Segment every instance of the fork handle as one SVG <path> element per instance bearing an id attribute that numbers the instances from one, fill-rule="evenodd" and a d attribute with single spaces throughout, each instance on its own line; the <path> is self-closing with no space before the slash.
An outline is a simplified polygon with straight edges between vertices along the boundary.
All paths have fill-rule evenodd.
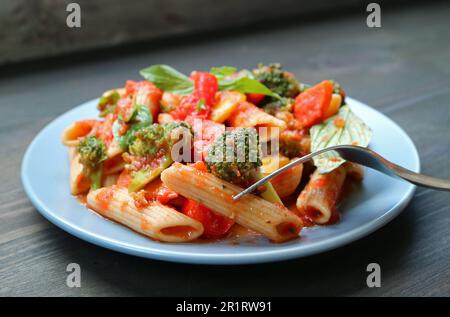
<path id="1" fill-rule="evenodd" d="M 391 176 L 397 177 L 419 186 L 426 187 L 438 190 L 450 191 L 450 180 L 437 178 L 414 172 L 410 170 L 393 163 L 384 158 L 380 155 L 378 153 L 374 152 L 369 149 L 365 149 L 365 151 L 370 152 L 382 164 L 385 168 L 380 169 L 380 166 L 370 166 L 370 167 L 382 172 Z"/>

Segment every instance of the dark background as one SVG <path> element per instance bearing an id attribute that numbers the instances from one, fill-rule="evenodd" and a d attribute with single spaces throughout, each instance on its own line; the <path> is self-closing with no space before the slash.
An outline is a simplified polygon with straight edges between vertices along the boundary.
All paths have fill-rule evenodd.
<path id="1" fill-rule="evenodd" d="M 0 295 L 76 296 L 139 295 L 167 296 L 223 295 L 298 296 L 302 295 L 387 296 L 450 296 L 450 197 L 448 193 L 419 188 L 411 203 L 399 217 L 375 233 L 348 246 L 316 256 L 285 262 L 244 266 L 197 266 L 159 262 L 121 254 L 94 246 L 65 233 L 40 216 L 23 192 L 19 177 L 21 159 L 27 146 L 38 131 L 60 114 L 110 88 L 122 85 L 126 79 L 139 78 L 138 70 L 151 64 L 167 63 L 186 73 L 193 69 L 208 69 L 212 66 L 227 65 L 250 68 L 259 62 L 280 62 L 305 82 L 316 82 L 325 78 L 337 79 L 351 96 L 368 104 L 392 118 L 411 136 L 419 151 L 424 173 L 450 179 L 450 4 L 443 2 L 414 3 L 401 1 L 392 6 L 382 5 L 382 28 L 366 27 L 365 2 L 349 1 L 337 6 L 330 2 L 318 1 L 327 7 L 307 11 L 305 6 L 293 9 L 305 1 L 276 1 L 276 3 L 249 1 L 250 7 L 244 10 L 231 0 L 231 9 L 216 12 L 214 7 L 194 10 L 203 21 L 199 29 L 190 28 L 167 33 L 176 22 L 165 22 L 161 30 L 155 27 L 156 36 L 149 34 L 134 38 L 124 35 L 121 41 L 104 43 L 97 36 L 123 29 L 137 28 L 126 24 L 130 8 L 144 6 L 154 13 L 160 8 L 149 1 L 130 4 L 127 10 L 111 9 L 124 14 L 118 25 L 110 26 L 107 18 L 94 20 L 94 8 L 106 1 L 79 1 L 82 7 L 82 29 L 86 27 L 85 35 L 67 35 L 67 29 L 52 24 L 41 26 L 37 34 L 22 24 L 20 31 L 0 29 L 0 123 Z M 50 9 L 60 1 L 30 1 L 35 7 L 16 7 L 25 1 L 3 2 L 0 6 L 0 24 L 14 25 L 14 14 L 24 21 L 27 14 L 42 12 L 30 25 L 45 16 L 46 23 L 61 15 Z M 82 288 L 72 290 L 66 286 L 66 265 L 73 262 L 80 264 L 82 271 Z M 372 262 L 381 264 L 382 288 L 369 289 L 366 285 L 366 265 Z M 211 14 L 224 17 L 220 23 L 207 15 Z M 139 27 L 147 20 L 134 16 Z M 13 14 L 5 14 L 5 8 L 15 8 Z M 244 18 L 230 12 L 243 12 Z M 253 12 L 258 19 L 247 18 Z M 175 1 L 168 1 L 178 10 Z"/>
<path id="2" fill-rule="evenodd" d="M 228 32 L 258 29 L 264 26 L 272 28 L 289 21 L 302 22 L 327 16 L 338 16 L 350 12 L 363 12 L 370 1 L 352 0 L 335 1 L 331 0 L 244 0 L 231 0 L 221 1 L 199 0 L 84 0 L 3 0 L 0 4 L 0 64 L 5 64 L 69 54 L 77 55 L 103 48 L 107 51 L 111 48 L 119 46 L 126 47 L 132 43 L 149 43 L 153 40 L 177 36 L 182 37 L 199 33 L 223 31 Z M 66 22 L 68 14 L 67 9 L 70 3 L 80 4 L 81 12 L 81 28 L 68 28 Z M 387 1 L 377 1 L 387 8 L 400 5 L 409 5 L 411 0 L 391 0 Z M 220 35 L 216 33 L 209 33 L 214 38 Z"/>

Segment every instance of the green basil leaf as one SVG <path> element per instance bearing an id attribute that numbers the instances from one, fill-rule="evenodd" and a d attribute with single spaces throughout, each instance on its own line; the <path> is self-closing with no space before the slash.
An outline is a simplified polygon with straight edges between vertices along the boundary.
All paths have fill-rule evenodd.
<path id="1" fill-rule="evenodd" d="M 179 72 L 170 66 L 166 65 L 158 64 L 160 65 L 153 65 L 147 68 L 141 70 L 140 73 L 145 79 L 151 82 L 159 88 L 165 91 L 177 94 L 183 95 L 190 94 L 193 90 L 194 85 L 192 81 L 185 75 Z"/>
<path id="2" fill-rule="evenodd" d="M 331 117 L 320 124 L 315 125 L 310 129 L 311 141 L 311 152 L 313 152 L 333 146 L 338 145 L 355 145 L 367 147 L 372 136 L 372 130 L 358 117 L 352 112 L 348 105 L 343 105 L 336 115 Z M 331 151 L 318 156 L 314 157 L 314 164 L 322 174 L 330 172 L 346 162 L 335 152 Z"/>
<path id="3" fill-rule="evenodd" d="M 219 80 L 219 90 L 233 90 L 238 91 L 242 93 L 258 93 L 273 97 L 278 99 L 282 99 L 279 95 L 274 93 L 268 88 L 260 82 L 258 80 L 252 79 L 248 77 L 241 77 L 236 79 L 230 80 Z"/>
<path id="4" fill-rule="evenodd" d="M 221 79 L 225 77 L 229 76 L 235 73 L 238 70 L 234 67 L 228 66 L 223 66 L 221 67 L 212 67 L 209 72 L 214 75 L 217 77 L 215 78 Z"/>

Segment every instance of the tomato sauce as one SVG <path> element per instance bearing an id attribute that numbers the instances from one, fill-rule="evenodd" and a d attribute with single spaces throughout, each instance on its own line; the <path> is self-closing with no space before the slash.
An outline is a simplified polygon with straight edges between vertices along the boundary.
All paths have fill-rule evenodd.
<path id="1" fill-rule="evenodd" d="M 104 188 L 97 194 L 96 198 L 98 205 L 99 209 L 104 212 L 108 211 L 109 205 L 114 196 L 114 192 L 113 188 Z"/>

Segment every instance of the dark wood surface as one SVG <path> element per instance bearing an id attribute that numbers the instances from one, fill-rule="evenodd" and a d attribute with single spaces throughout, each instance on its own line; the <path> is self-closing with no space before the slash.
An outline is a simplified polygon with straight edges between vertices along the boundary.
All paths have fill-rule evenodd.
<path id="1" fill-rule="evenodd" d="M 152 63 L 168 63 L 185 72 L 194 69 L 206 69 L 214 65 L 231 64 L 240 67 L 250 67 L 258 62 L 279 61 L 305 82 L 314 82 L 326 78 L 336 78 L 346 89 L 348 94 L 369 104 L 392 118 L 410 135 L 419 150 L 423 173 L 450 178 L 450 5 L 437 4 L 382 12 L 382 29 L 368 29 L 365 24 L 365 12 L 350 16 L 338 16 L 307 23 L 297 23 L 256 31 L 244 31 L 169 41 L 112 53 L 106 52 L 82 59 L 76 56 L 1 70 L 0 86 L 0 295 L 83 296 L 130 295 L 179 296 L 220 295 L 340 295 L 371 296 L 450 295 L 450 193 L 419 188 L 411 203 L 400 216 L 380 230 L 361 240 L 336 250 L 311 257 L 272 264 L 241 266 L 200 266 L 166 263 L 129 256 L 97 247 L 74 237 L 51 224 L 36 211 L 23 192 L 19 177 L 21 160 L 27 146 L 38 131 L 54 118 L 75 106 L 100 94 L 103 90 L 121 85 L 126 78 L 138 78 L 137 70 Z M 366 265 L 371 262 L 380 263 L 382 272 L 382 287 L 369 289 L 366 285 Z M 80 263 L 82 270 L 82 288 L 66 287 L 66 265 L 72 262 Z M 41 164 L 63 164 L 49 161 Z"/>

